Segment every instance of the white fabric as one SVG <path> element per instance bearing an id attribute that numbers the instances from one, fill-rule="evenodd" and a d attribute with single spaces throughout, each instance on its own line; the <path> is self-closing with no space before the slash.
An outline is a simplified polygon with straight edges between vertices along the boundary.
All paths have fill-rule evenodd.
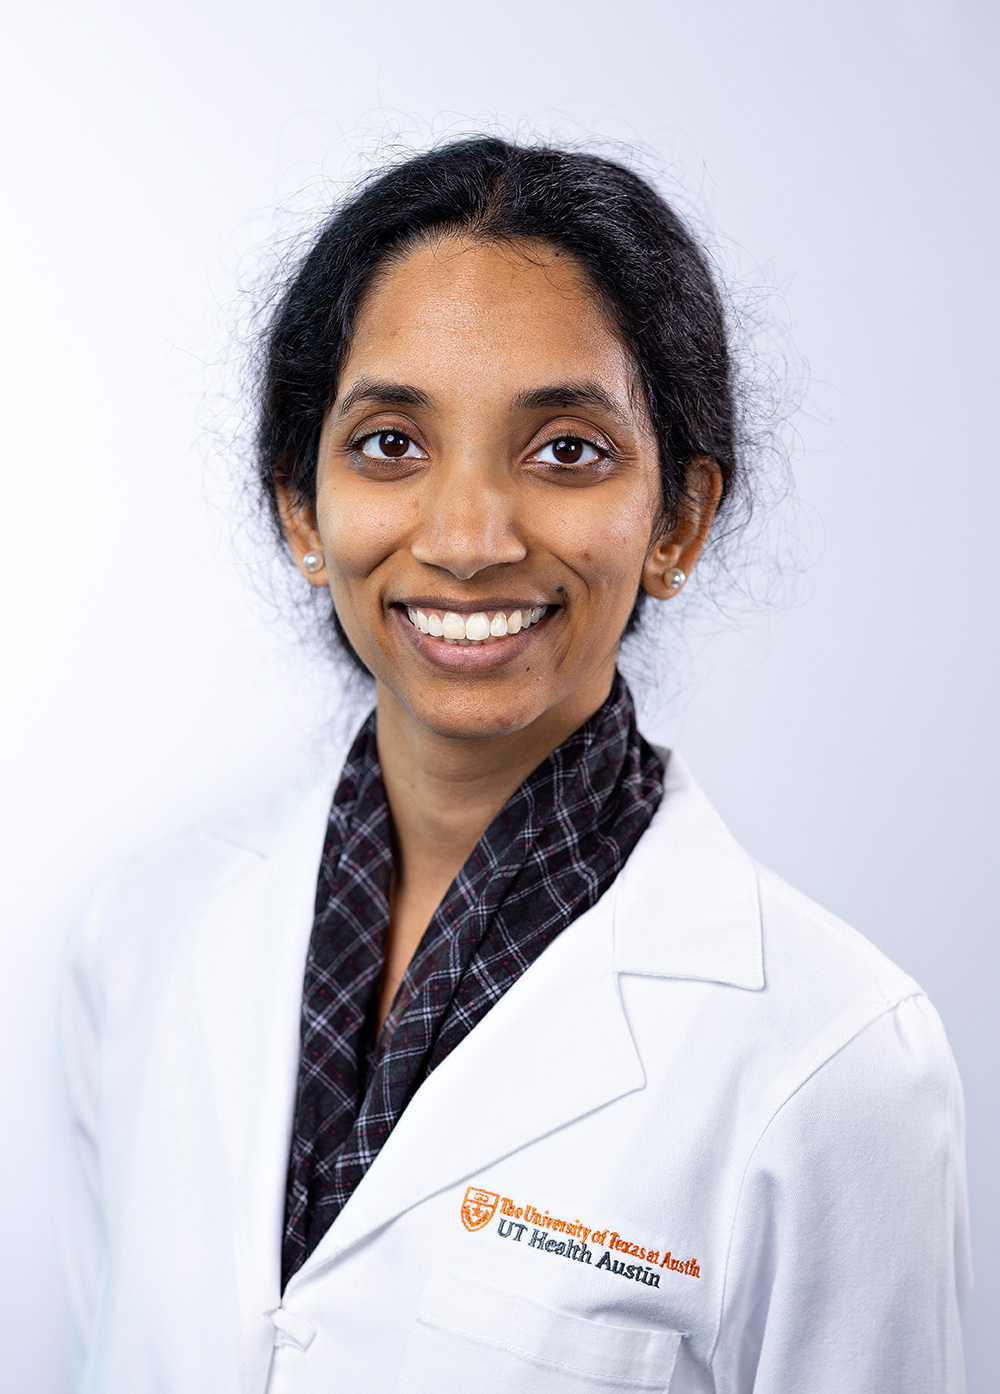
<path id="1" fill-rule="evenodd" d="M 662 805 L 613 888 L 550 947 L 421 1088 L 369 1172 L 282 1299 L 279 1268 L 285 1178 L 295 1085 L 302 977 L 332 779 L 239 827 L 208 829 L 130 865 L 92 906 L 73 942 L 64 997 L 66 1107 L 64 1229 L 80 1356 L 80 1387 L 89 1394 L 530 1394 L 534 1391 L 661 1390 L 687 1394 L 959 1394 L 963 1387 L 958 1311 L 968 1282 L 961 1091 L 939 1020 L 919 987 L 858 935 L 753 863 L 734 841 L 674 755 Z"/>

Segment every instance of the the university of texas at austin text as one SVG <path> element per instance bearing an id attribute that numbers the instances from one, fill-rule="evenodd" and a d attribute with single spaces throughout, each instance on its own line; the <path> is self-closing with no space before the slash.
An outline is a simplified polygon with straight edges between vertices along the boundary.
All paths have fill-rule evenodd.
<path id="1" fill-rule="evenodd" d="M 509 1197 L 475 1187 L 468 1187 L 461 1208 L 462 1223 L 471 1231 L 482 1229 L 491 1222 L 499 1209 L 496 1234 L 503 1239 L 526 1244 L 531 1249 L 593 1266 L 633 1281 L 656 1287 L 660 1285 L 660 1270 L 665 1269 L 694 1278 L 702 1276 L 695 1258 L 678 1259 L 670 1252 L 633 1243 L 615 1231 L 590 1229 L 578 1220 L 570 1222 L 538 1210 L 532 1205 L 518 1205 Z M 588 1241 L 597 1248 L 605 1249 L 600 1258 L 594 1261 L 594 1250 L 588 1247 Z"/>

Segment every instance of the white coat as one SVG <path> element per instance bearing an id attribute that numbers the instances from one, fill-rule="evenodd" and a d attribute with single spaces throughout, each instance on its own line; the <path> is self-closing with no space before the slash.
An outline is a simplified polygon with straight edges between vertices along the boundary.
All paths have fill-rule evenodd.
<path id="1" fill-rule="evenodd" d="M 735 842 L 675 756 L 669 757 L 664 801 L 620 876 L 598 904 L 561 934 L 420 1089 L 345 1208 L 281 1297 L 279 1263 L 287 1161 L 296 1083 L 301 987 L 332 780 L 251 825 L 205 830 L 130 865 L 96 901 L 75 940 L 64 1003 L 64 1048 L 72 1133 L 65 1149 L 68 1263 L 81 1347 L 81 1387 L 90 1394 L 553 1394 L 630 1390 L 697 1394 L 957 1394 L 963 1387 L 958 1311 L 968 1274 L 960 1085 L 938 1018 L 919 987 L 864 939 L 754 863 Z"/>

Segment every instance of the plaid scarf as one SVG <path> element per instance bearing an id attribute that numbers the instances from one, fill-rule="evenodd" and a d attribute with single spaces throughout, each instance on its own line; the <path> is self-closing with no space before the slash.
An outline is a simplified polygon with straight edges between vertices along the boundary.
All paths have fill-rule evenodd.
<path id="1" fill-rule="evenodd" d="M 599 899 L 612 883 L 654 814 L 662 796 L 663 764 L 637 731 L 631 695 L 619 674 L 601 709 L 543 762 L 499 811 L 439 905 L 415 953 L 381 1032 L 376 1039 L 377 1001 L 388 921 L 391 870 L 390 817 L 377 753 L 375 715 L 370 714 L 352 746 L 333 800 L 317 886 L 315 917 L 305 972 L 297 1096 L 288 1176 L 282 1264 L 284 1285 L 308 1257 L 351 1195 L 424 1078 L 453 1050 L 561 931 Z"/>

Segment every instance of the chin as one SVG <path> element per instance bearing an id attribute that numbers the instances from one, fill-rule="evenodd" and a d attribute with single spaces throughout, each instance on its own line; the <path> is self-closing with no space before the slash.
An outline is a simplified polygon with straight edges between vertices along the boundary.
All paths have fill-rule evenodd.
<path id="1" fill-rule="evenodd" d="M 533 702 L 501 701 L 495 693 L 487 698 L 478 698 L 474 693 L 464 693 L 411 704 L 409 708 L 424 726 L 438 736 L 455 740 L 490 740 L 508 737 L 528 727 L 543 714 L 546 706 Z"/>

